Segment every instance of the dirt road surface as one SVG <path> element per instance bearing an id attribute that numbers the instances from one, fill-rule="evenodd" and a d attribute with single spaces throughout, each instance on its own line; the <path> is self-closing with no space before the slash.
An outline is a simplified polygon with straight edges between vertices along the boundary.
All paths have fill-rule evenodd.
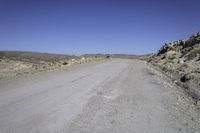
<path id="1" fill-rule="evenodd" d="M 200 124 L 199 120 L 200 116 L 199 110 L 194 106 L 191 99 L 187 98 L 183 92 L 169 85 L 161 78 L 149 70 L 144 62 L 136 60 L 115 59 L 104 61 L 94 63 L 84 64 L 65 70 L 53 72 L 49 72 L 24 76 L 8 79 L 0 79 L 0 133 L 180 133 L 200 133 Z"/>

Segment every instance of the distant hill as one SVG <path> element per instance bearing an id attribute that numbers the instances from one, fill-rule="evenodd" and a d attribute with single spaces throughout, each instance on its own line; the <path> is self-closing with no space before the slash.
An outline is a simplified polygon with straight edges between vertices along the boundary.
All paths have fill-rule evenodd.
<path id="1" fill-rule="evenodd" d="M 57 62 L 63 60 L 74 58 L 80 58 L 76 56 L 75 56 L 59 54 L 54 54 L 44 53 L 34 52 L 18 51 L 0 51 L 0 59 L 7 59 L 19 61 L 23 61 L 33 63 L 39 63 L 43 61 L 46 62 Z"/>
<path id="2" fill-rule="evenodd" d="M 86 57 L 96 57 L 107 58 L 105 57 L 110 58 L 115 58 L 128 59 L 132 59 L 138 57 L 137 55 L 123 54 L 85 54 L 81 56 Z"/>
<path id="3" fill-rule="evenodd" d="M 77 59 L 82 57 L 91 58 L 115 58 L 130 59 L 141 58 L 148 56 L 146 55 L 141 55 L 141 56 L 125 54 L 86 54 L 79 56 L 67 55 L 61 54 L 57 54 L 43 53 L 37 52 L 19 51 L 0 51 L 0 59 L 8 59 L 12 60 L 28 62 L 32 63 L 49 62 L 56 62 L 64 60 L 72 59 Z"/>

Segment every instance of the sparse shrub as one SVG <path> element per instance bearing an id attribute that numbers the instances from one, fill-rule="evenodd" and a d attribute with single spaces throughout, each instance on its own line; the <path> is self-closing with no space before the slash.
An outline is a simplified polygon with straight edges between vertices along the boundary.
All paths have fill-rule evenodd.
<path id="1" fill-rule="evenodd" d="M 192 60 L 193 59 L 198 55 L 196 54 L 200 54 L 200 49 L 196 49 L 196 50 L 191 51 L 191 53 L 189 54 L 187 58 L 189 59 L 187 60 Z"/>
<path id="2" fill-rule="evenodd" d="M 151 62 L 152 60 L 152 58 L 148 57 L 147 60 L 147 62 Z"/>
<path id="3" fill-rule="evenodd" d="M 63 62 L 63 65 L 67 65 L 69 63 L 67 62 Z"/>
<path id="4" fill-rule="evenodd" d="M 109 54 L 107 57 L 106 55 L 106 58 L 110 58 Z"/>

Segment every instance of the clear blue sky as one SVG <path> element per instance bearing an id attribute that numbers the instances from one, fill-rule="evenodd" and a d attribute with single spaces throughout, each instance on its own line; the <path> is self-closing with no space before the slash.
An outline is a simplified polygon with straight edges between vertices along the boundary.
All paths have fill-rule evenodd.
<path id="1" fill-rule="evenodd" d="M 200 0 L 0 0 L 0 50 L 14 50 L 33 51 L 70 54 L 97 53 L 116 53 L 139 54 L 150 53 L 156 51 L 165 42 L 176 39 L 180 39 L 189 36 L 195 32 L 200 31 Z"/>

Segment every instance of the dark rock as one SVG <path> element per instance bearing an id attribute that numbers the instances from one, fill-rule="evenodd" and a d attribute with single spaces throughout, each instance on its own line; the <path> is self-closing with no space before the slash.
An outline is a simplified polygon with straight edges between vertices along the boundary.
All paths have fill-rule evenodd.
<path id="1" fill-rule="evenodd" d="M 184 75 L 184 76 L 180 78 L 181 83 L 182 82 L 185 82 L 191 79 L 190 78 L 188 75 Z"/>

